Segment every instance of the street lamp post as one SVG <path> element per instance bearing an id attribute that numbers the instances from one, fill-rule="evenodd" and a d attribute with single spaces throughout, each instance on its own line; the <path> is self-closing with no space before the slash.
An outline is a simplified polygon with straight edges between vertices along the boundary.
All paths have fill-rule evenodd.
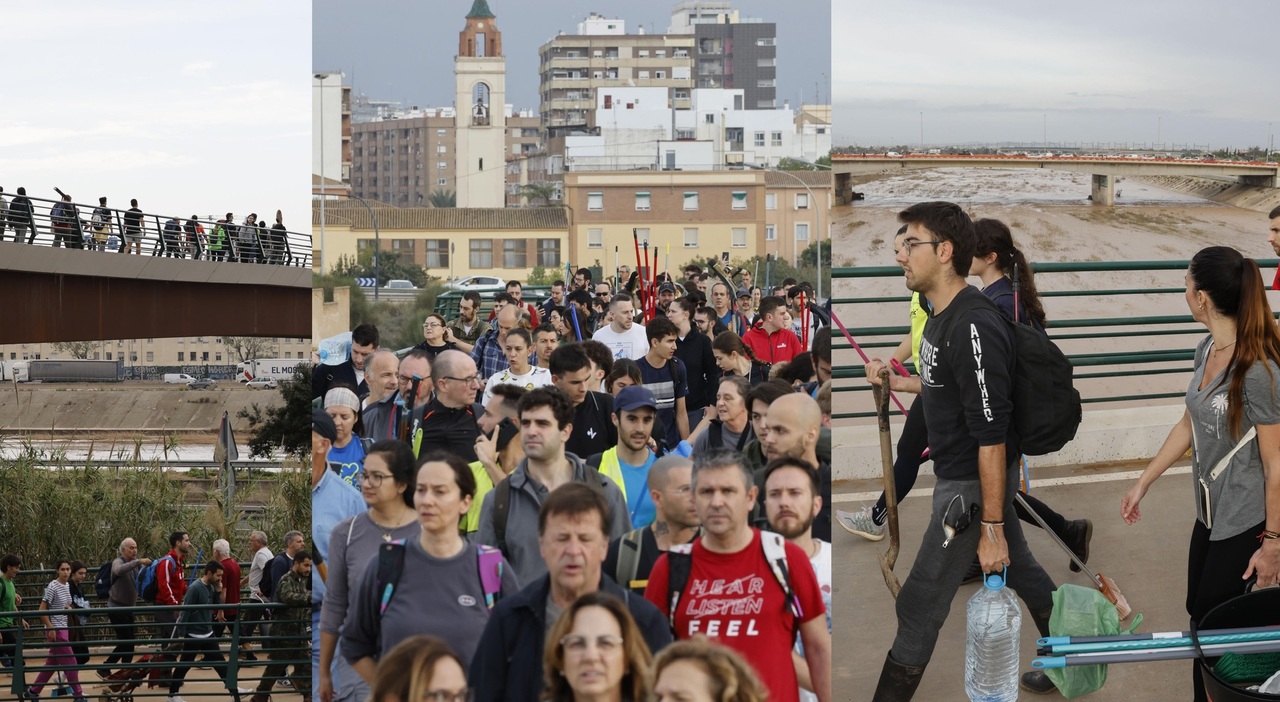
<path id="1" fill-rule="evenodd" d="M 375 302 L 379 301 L 380 273 L 379 263 L 380 253 L 380 238 L 378 222 L 375 211 L 366 200 L 358 196 L 348 194 L 344 194 L 345 197 L 356 200 L 365 206 L 370 215 L 375 235 L 375 250 L 373 258 L 375 278 L 374 295 Z"/>
<path id="2" fill-rule="evenodd" d="M 816 295 L 820 300 L 822 296 L 822 285 L 821 246 L 823 237 L 821 223 L 821 212 L 813 192 L 804 180 L 789 171 L 755 165 L 750 166 L 755 169 L 771 171 L 784 174 L 798 182 L 808 192 L 810 201 L 815 213 L 815 226 L 817 230 L 816 271 Z M 793 247 L 795 255 L 795 261 L 798 268 L 800 253 L 798 249 L 798 240 L 795 233 L 793 224 Z"/>

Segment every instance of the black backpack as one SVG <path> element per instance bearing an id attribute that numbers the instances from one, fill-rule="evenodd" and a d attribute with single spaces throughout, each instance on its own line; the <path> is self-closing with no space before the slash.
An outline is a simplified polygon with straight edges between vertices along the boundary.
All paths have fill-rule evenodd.
<path id="1" fill-rule="evenodd" d="M 114 560 L 105 562 L 101 565 L 95 578 L 94 585 L 95 592 L 100 598 L 107 599 L 110 595 L 110 589 L 114 580 L 112 576 L 112 567 Z"/>
<path id="2" fill-rule="evenodd" d="M 990 299 L 984 296 L 970 296 L 973 302 L 961 302 L 951 317 L 951 321 L 942 338 L 950 339 L 951 327 L 963 312 L 984 307 L 994 310 L 1008 327 L 1012 338 L 1015 361 L 1011 379 L 1012 423 L 1019 440 L 1020 451 L 1027 455 L 1044 455 L 1058 451 L 1075 437 L 1082 418 L 1082 406 L 1079 393 L 1073 386 L 1073 368 L 1070 361 L 1045 333 L 1027 324 L 1016 323 L 1006 317 Z"/>

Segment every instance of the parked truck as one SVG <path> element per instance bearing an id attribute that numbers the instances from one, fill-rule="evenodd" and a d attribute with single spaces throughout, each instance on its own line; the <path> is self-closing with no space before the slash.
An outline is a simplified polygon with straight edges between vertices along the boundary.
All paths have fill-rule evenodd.
<path id="1" fill-rule="evenodd" d="M 265 380 L 269 379 L 281 382 L 292 378 L 298 364 L 304 362 L 299 359 L 258 359 L 239 363 L 236 378 L 239 382 L 246 383 L 253 380 Z"/>
<path id="2" fill-rule="evenodd" d="M 25 380 L 21 366 L 15 363 L 12 369 L 13 376 L 19 382 L 119 382 L 123 380 L 123 361 L 116 360 L 69 359 L 65 360 L 51 359 L 25 361 Z"/>

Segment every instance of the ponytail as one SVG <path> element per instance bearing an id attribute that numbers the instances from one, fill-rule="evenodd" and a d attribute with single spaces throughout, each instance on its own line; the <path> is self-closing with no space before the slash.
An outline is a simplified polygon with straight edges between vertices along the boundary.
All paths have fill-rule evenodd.
<path id="1" fill-rule="evenodd" d="M 1255 364 L 1261 361 L 1271 380 L 1270 386 L 1274 397 L 1277 379 L 1266 361 L 1280 365 L 1280 333 L 1266 296 L 1260 269 L 1256 261 L 1242 256 L 1242 277 L 1239 290 L 1239 304 L 1234 316 L 1236 321 L 1236 342 L 1229 365 L 1228 411 L 1227 416 L 1228 427 L 1233 439 L 1239 439 L 1243 417 L 1243 391 L 1246 375 Z"/>
<path id="2" fill-rule="evenodd" d="M 1015 247 L 1011 249 L 1009 256 L 1011 263 L 1011 268 L 1016 267 L 1019 274 L 1019 302 L 1024 306 L 1029 317 L 1037 323 L 1042 329 L 1047 327 L 1047 318 L 1035 284 L 1033 271 L 1021 250 Z"/>
<path id="3" fill-rule="evenodd" d="M 1016 265 L 1019 278 L 1018 301 L 1025 309 L 1030 319 L 1018 321 L 1025 323 L 1034 322 L 1044 329 L 1047 325 L 1046 315 L 1035 284 L 1033 272 L 1024 255 L 1016 246 L 1009 228 L 999 219 L 985 218 L 975 222 L 975 257 L 984 257 L 993 253 L 996 255 L 996 265 L 1004 275 L 1009 276 Z"/>
<path id="4" fill-rule="evenodd" d="M 713 349 L 726 354 L 731 354 L 735 353 L 739 355 L 747 358 L 753 362 L 758 362 L 758 360 L 749 346 L 744 343 L 739 335 L 731 330 L 719 333 L 713 341 Z"/>

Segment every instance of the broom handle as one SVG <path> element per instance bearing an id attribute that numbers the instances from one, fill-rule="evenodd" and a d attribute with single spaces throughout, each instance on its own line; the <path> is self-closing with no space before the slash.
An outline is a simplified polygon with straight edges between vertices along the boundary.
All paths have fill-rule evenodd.
<path id="1" fill-rule="evenodd" d="M 1043 530 L 1070 558 L 1074 562 L 1092 579 L 1100 590 L 1104 587 L 1102 580 L 1089 569 L 1081 560 L 1056 534 L 1025 500 L 1020 492 L 1015 492 L 1014 498 L 1030 514 Z"/>

